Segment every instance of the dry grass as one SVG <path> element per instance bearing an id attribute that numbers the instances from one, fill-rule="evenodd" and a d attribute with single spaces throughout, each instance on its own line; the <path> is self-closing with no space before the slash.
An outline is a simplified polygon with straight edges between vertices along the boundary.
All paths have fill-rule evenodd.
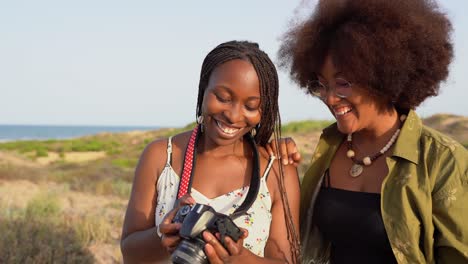
<path id="1" fill-rule="evenodd" d="M 84 152 L 68 152 L 64 153 L 52 152 L 47 152 L 47 156 L 42 157 L 38 157 L 34 160 L 41 165 L 48 165 L 57 161 L 75 163 L 87 162 L 107 157 L 105 151 L 86 151 Z"/>
<path id="2" fill-rule="evenodd" d="M 2 237 L 0 241 L 0 263 L 121 263 L 119 251 L 120 230 L 123 220 L 123 214 L 127 200 L 116 197 L 92 195 L 69 190 L 68 186 L 63 184 L 49 183 L 36 184 L 25 180 L 18 181 L 0 181 L 0 191 L 2 195 L 0 199 L 0 233 Z"/>
<path id="3" fill-rule="evenodd" d="M 0 143 L 0 263 L 121 263 L 119 240 L 123 217 L 130 192 L 134 168 L 141 152 L 146 145 L 153 140 L 175 134 L 183 130 L 190 129 L 195 124 L 190 124 L 186 127 L 179 129 L 163 129 L 155 131 L 121 133 L 113 134 L 106 133 L 70 140 L 60 140 Z M 286 124 L 283 135 L 294 137 L 304 160 L 299 168 L 299 174 L 303 175 L 311 159 L 311 155 L 317 143 L 321 128 L 329 122 L 302 121 Z M 468 118 L 453 116 L 438 115 L 424 120 L 426 124 L 451 136 L 468 146 Z"/>
<path id="4" fill-rule="evenodd" d="M 36 168 L 40 166 L 41 165 L 37 163 L 32 161 L 24 156 L 13 152 L 0 151 L 0 165 L 10 164 L 15 166 L 16 167 L 29 167 Z"/>

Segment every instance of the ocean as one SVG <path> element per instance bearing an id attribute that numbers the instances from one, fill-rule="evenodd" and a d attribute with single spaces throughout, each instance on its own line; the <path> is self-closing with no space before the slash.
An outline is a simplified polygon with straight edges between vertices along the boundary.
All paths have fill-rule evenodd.
<path id="1" fill-rule="evenodd" d="M 123 132 L 139 130 L 154 130 L 159 128 L 157 127 L 149 127 L 127 126 L 76 126 L 42 125 L 0 125 L 0 142 L 20 140 L 36 140 L 59 139 L 66 139 L 106 132 Z"/>

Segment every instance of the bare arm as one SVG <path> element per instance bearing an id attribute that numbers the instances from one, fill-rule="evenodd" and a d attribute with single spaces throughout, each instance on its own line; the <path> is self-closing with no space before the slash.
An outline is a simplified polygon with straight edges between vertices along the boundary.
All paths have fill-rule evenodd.
<path id="1" fill-rule="evenodd" d="M 273 180 L 275 187 L 272 208 L 272 221 L 270 229 L 270 234 L 265 249 L 265 257 L 269 257 L 286 261 L 289 263 L 294 263 L 291 253 L 293 249 L 288 238 L 287 223 L 286 218 L 288 215 L 286 212 L 287 208 L 284 207 L 281 196 L 280 179 L 278 170 L 278 166 L 274 166 L 274 174 L 270 176 L 269 181 Z M 298 236 L 299 220 L 299 214 L 300 192 L 299 179 L 296 167 L 289 165 L 287 166 L 283 166 L 284 180 L 284 191 L 282 195 L 287 199 L 295 232 Z"/>
<path id="2" fill-rule="evenodd" d="M 155 223 L 155 210 L 157 198 L 156 184 L 160 173 L 165 164 L 166 156 L 165 152 L 167 141 L 155 141 L 147 146 L 140 158 L 139 162 L 136 169 L 130 198 L 125 217 L 122 234 L 121 247 L 123 258 L 125 263 L 148 262 L 155 262 L 164 260 L 168 258 L 167 246 L 171 244 L 176 243 L 179 238 L 177 234 L 179 225 L 177 224 L 168 224 L 163 227 L 162 223 L 159 231 L 167 233 L 167 238 L 164 242 L 157 234 Z"/>

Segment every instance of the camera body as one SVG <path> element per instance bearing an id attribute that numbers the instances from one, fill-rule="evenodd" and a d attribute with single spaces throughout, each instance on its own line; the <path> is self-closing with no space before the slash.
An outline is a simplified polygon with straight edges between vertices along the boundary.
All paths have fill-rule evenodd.
<path id="1" fill-rule="evenodd" d="M 186 205 L 180 208 L 173 220 L 174 223 L 181 223 L 182 225 L 179 234 L 182 240 L 171 256 L 173 263 L 179 264 L 198 263 L 208 263 L 208 261 L 203 249 L 204 249 L 205 242 L 202 237 L 203 231 L 207 230 L 214 234 L 218 232 L 221 234 L 221 241 L 224 245 L 224 237 L 229 235 L 236 243 L 243 233 L 232 220 L 229 216 L 216 212 L 211 206 L 198 203 L 192 206 Z"/>

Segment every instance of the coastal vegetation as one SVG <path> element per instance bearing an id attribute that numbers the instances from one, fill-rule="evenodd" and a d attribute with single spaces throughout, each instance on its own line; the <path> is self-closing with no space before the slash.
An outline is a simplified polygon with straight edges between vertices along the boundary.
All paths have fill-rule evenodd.
<path id="1" fill-rule="evenodd" d="M 147 144 L 154 140 L 170 136 L 193 127 L 196 123 L 192 123 L 182 128 L 164 129 L 152 131 L 138 131 L 122 133 L 105 133 L 67 140 L 17 141 L 0 143 L 0 235 L 0 263 L 122 263 L 119 247 L 120 233 L 127 201 L 130 194 L 134 168 L 137 164 L 139 156 Z M 299 174 L 303 174 L 323 128 L 329 125 L 332 121 L 314 121 L 308 120 L 287 123 L 283 125 L 282 135 L 294 137 L 303 157 L 303 161 L 299 168 Z M 424 119 L 425 124 L 451 136 L 468 148 L 468 117 L 449 115 L 437 115 Z"/>

